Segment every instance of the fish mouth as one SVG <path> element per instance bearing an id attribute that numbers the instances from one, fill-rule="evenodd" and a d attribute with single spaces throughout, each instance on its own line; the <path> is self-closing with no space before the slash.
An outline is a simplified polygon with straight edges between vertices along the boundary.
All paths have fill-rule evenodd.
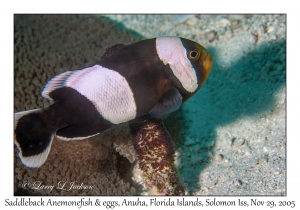
<path id="1" fill-rule="evenodd" d="M 207 75 L 209 75 L 210 71 L 212 67 L 213 61 L 209 53 L 208 53 L 206 58 L 205 59 L 204 63 L 203 64 L 204 69 Z"/>

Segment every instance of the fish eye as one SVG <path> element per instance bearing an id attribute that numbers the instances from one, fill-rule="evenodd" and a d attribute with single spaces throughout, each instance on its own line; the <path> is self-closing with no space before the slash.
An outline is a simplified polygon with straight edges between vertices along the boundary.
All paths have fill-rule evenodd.
<path id="1" fill-rule="evenodd" d="M 188 55 L 189 59 L 194 60 L 198 59 L 200 56 L 200 52 L 196 50 L 192 50 L 190 51 L 189 51 Z"/>

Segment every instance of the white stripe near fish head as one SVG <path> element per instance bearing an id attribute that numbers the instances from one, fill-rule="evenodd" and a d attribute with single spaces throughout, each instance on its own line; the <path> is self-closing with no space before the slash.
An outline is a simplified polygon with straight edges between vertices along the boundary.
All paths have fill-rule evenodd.
<path id="1" fill-rule="evenodd" d="M 165 65 L 168 64 L 173 72 L 174 75 L 178 78 L 182 85 L 186 90 L 190 92 L 194 92 L 197 88 L 198 86 L 196 72 L 187 56 L 187 54 L 186 50 L 181 41 L 180 38 L 174 37 L 162 37 L 156 39 L 156 47 L 157 53 L 160 59 L 161 60 L 162 60 Z"/>
<path id="2" fill-rule="evenodd" d="M 100 114 L 107 120 L 115 124 L 126 122 L 136 117 L 136 105 L 132 91 L 128 84 L 126 79 L 117 72 L 101 66 L 99 64 L 94 66 L 77 71 L 73 74 L 66 80 L 65 85 L 72 88 L 76 90 L 90 100 L 94 105 Z"/>

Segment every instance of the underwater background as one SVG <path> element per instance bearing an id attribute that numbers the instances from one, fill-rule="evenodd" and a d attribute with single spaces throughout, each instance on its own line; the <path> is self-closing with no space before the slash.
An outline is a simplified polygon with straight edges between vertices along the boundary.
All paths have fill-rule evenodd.
<path id="1" fill-rule="evenodd" d="M 214 62 L 210 77 L 198 93 L 189 100 L 176 112 L 170 115 L 164 122 L 176 148 L 176 164 L 181 181 L 186 187 L 189 195 L 286 195 L 286 15 L 190 15 L 14 15 L 14 86 L 15 112 L 48 106 L 49 102 L 41 97 L 40 93 L 46 82 L 56 74 L 69 70 L 81 69 L 98 61 L 106 48 L 118 43 L 129 44 L 138 40 L 164 36 L 179 36 L 199 42 L 211 52 Z M 47 162 L 40 169 L 32 169 L 24 167 L 17 157 L 17 152 L 15 148 L 15 194 L 62 195 L 147 195 L 140 175 L 134 172 L 136 167 L 136 156 L 127 127 L 123 125 L 117 128 L 86 141 L 63 142 L 55 139 Z M 79 190 L 70 192 L 55 190 L 23 190 L 21 186 L 26 180 L 32 182 L 36 180 L 43 180 L 45 184 L 56 184 L 60 181 L 76 181 L 95 186 L 91 191 Z"/>

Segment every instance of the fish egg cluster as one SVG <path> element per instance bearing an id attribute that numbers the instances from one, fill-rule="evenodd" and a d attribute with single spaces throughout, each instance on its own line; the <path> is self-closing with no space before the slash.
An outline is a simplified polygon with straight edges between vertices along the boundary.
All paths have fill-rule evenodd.
<path id="1" fill-rule="evenodd" d="M 161 120 L 155 119 L 150 119 L 150 120 L 137 124 L 131 127 L 134 138 L 134 145 L 139 157 L 139 168 L 143 171 L 144 181 L 149 191 L 149 195 L 185 195 L 185 187 L 181 184 L 174 165 L 174 154 L 175 154 L 172 143 L 166 130 Z"/>

